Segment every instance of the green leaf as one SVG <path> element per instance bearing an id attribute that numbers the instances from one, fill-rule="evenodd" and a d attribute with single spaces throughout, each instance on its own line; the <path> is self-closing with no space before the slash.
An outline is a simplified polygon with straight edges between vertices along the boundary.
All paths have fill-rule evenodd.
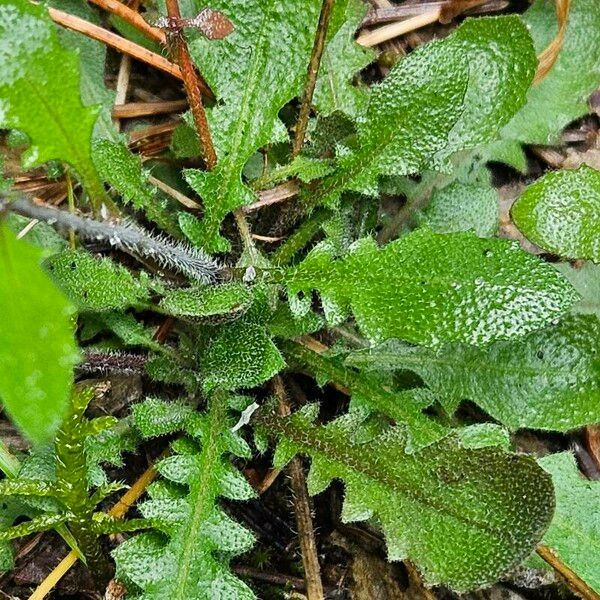
<path id="1" fill-rule="evenodd" d="M 134 405 L 132 410 L 135 426 L 144 438 L 156 437 L 173 433 L 182 429 L 193 411 L 191 406 L 183 402 L 167 402 L 153 398 L 148 398 L 144 402 Z"/>
<path id="2" fill-rule="evenodd" d="M 546 174 L 527 188 L 513 206 L 511 212 L 515 224 L 528 239 L 544 249 L 565 258 L 578 259 L 590 259 L 600 263 L 600 172 L 584 165 L 574 171 L 563 170 Z"/>
<path id="3" fill-rule="evenodd" d="M 360 426 L 356 413 L 348 414 L 325 426 L 316 426 L 311 423 L 315 411 L 308 408 L 285 419 L 272 415 L 261 416 L 259 422 L 280 440 L 274 463 L 280 468 L 296 453 L 308 455 L 312 460 L 308 483 L 310 494 L 320 493 L 336 477 L 345 482 L 345 497 L 342 515 L 343 522 L 360 521 L 376 516 L 385 533 L 389 560 L 413 560 L 422 570 L 428 584 L 442 583 L 460 591 L 474 589 L 494 582 L 504 573 L 517 565 L 530 554 L 550 523 L 555 502 L 551 480 L 530 457 L 508 454 L 496 447 L 466 449 L 452 436 L 414 454 L 406 454 L 404 435 L 395 427 L 366 443 L 353 442 L 352 437 Z"/>
<path id="4" fill-rule="evenodd" d="M 280 108 L 297 95 L 304 80 L 321 3 L 317 0 L 308 0 L 303 3 L 302 10 L 289 10 L 277 0 L 249 0 L 240 4 L 234 0 L 215 0 L 210 7 L 223 11 L 234 23 L 234 32 L 222 41 L 210 41 L 198 36 L 189 44 L 192 56 L 219 101 L 209 114 L 210 127 L 218 156 L 218 166 L 211 172 L 187 170 L 186 179 L 203 199 L 204 215 L 201 228 L 206 251 L 226 251 L 230 244 L 218 234 L 222 220 L 231 211 L 254 200 L 253 192 L 241 182 L 241 174 L 245 164 L 255 151 L 270 142 L 283 139 L 287 136 L 278 116 Z"/>
<path id="5" fill-rule="evenodd" d="M 166 293 L 159 305 L 162 310 L 171 315 L 185 318 L 212 317 L 220 315 L 229 316 L 233 318 L 242 314 L 249 308 L 252 300 L 252 292 L 248 286 L 238 283 L 228 283 L 218 286 L 205 286 L 173 290 Z"/>
<path id="6" fill-rule="evenodd" d="M 568 24 L 561 50 L 553 67 L 544 80 L 529 90 L 526 104 L 502 131 L 502 138 L 516 146 L 522 143 L 548 145 L 555 144 L 562 129 L 570 122 L 588 113 L 587 99 L 600 84 L 600 4 L 595 0 L 572 0 L 568 18 Z M 557 32 L 556 5 L 554 0 L 539 0 L 524 14 L 523 19 L 534 40 L 536 52 L 541 53 L 554 38 Z"/>
<path id="7" fill-rule="evenodd" d="M 142 277 L 137 279 L 126 269 L 107 258 L 96 259 L 85 251 L 73 251 L 69 250 L 56 255 L 45 261 L 45 266 L 54 281 L 77 306 L 79 310 L 102 312 L 112 310 L 122 310 L 132 306 L 143 304 L 147 301 L 149 296 L 148 287 Z"/>
<path id="8" fill-rule="evenodd" d="M 0 343 L 0 398 L 9 415 L 30 441 L 39 444 L 51 440 L 66 410 L 69 392 L 73 379 L 73 368 L 78 359 L 71 319 L 75 310 L 66 298 L 59 292 L 39 266 L 40 252 L 26 243 L 17 241 L 12 233 L 0 223 Z"/>
<path id="9" fill-rule="evenodd" d="M 353 85 L 352 81 L 355 75 L 373 61 L 375 56 L 373 50 L 362 47 L 355 42 L 355 34 L 362 21 L 367 9 L 365 3 L 360 0 L 348 0 L 344 2 L 339 2 L 334 5 L 334 12 L 330 25 L 330 29 L 334 34 L 328 42 L 323 53 L 313 98 L 313 103 L 321 116 L 328 115 L 336 111 L 341 111 L 350 116 L 356 117 L 363 113 L 368 101 L 368 87 Z M 334 22 L 335 12 L 340 12 L 343 21 L 339 26 Z M 337 7 L 341 4 L 344 11 Z"/>
<path id="10" fill-rule="evenodd" d="M 149 490 L 151 499 L 139 506 L 143 516 L 152 520 L 167 537 L 159 536 L 154 532 L 137 536 L 126 541 L 113 552 L 117 565 L 116 579 L 134 584 L 143 590 L 143 597 L 148 600 L 211 600 L 218 597 L 240 600 L 251 600 L 256 597 L 247 586 L 228 571 L 228 558 L 248 550 L 253 542 L 253 536 L 232 520 L 220 508 L 216 500 L 222 495 L 234 499 L 247 499 L 252 490 L 239 472 L 227 462 L 224 455 L 230 451 L 228 431 L 231 425 L 226 412 L 227 397 L 216 393 L 211 400 L 208 415 L 200 417 L 202 449 L 176 455 L 165 460 L 170 462 L 177 461 L 179 467 L 175 470 L 164 465 L 158 468 L 189 484 L 189 493 L 183 497 L 169 492 L 169 488 L 152 486 Z"/>
<path id="11" fill-rule="evenodd" d="M 142 211 L 149 220 L 153 221 L 166 231 L 170 233 L 178 233 L 178 229 L 174 227 L 175 220 L 168 215 L 157 198 L 155 190 L 147 180 L 148 176 L 142 167 L 141 159 L 130 152 L 125 144 L 102 139 L 94 142 L 92 148 L 92 155 L 94 163 L 102 179 L 117 190 L 125 203 L 129 203 L 135 210 Z"/>
<path id="12" fill-rule="evenodd" d="M 107 45 L 74 31 L 61 27 L 55 26 L 62 46 L 79 54 L 80 89 L 82 101 L 86 106 L 95 105 L 100 105 L 100 112 L 94 127 L 94 138 L 106 138 L 116 142 L 119 136 L 113 124 L 112 117 L 112 110 L 114 102 L 115 92 L 106 88 L 104 79 L 106 66 Z M 54 7 L 98 25 L 102 25 L 97 11 L 93 10 L 91 6 L 78 0 L 50 0 L 47 4 Z"/>
<path id="13" fill-rule="evenodd" d="M 600 265 L 596 265 L 592 263 L 587 263 L 580 267 L 574 267 L 567 263 L 560 263 L 554 265 L 557 269 L 573 286 L 582 298 L 571 308 L 571 312 L 577 314 L 595 314 L 600 320 Z"/>
<path id="14" fill-rule="evenodd" d="M 462 344 L 449 344 L 436 349 L 430 349 L 391 342 L 372 350 L 354 353 L 348 360 L 351 365 L 379 369 L 408 369 L 418 374 L 448 410 L 453 411 L 461 400 L 468 399 L 476 403 L 494 418 L 513 430 L 522 427 L 566 431 L 600 421 L 600 407 L 597 399 L 600 392 L 600 322 L 593 316 L 566 317 L 559 325 L 531 333 L 523 338 L 496 342 L 485 348 L 478 348 Z"/>
<path id="15" fill-rule="evenodd" d="M 477 185 L 455 182 L 447 186 L 435 191 L 432 195 L 429 203 L 423 213 L 421 220 L 437 233 L 449 233 L 472 230 L 480 237 L 489 237 L 496 233 L 498 225 L 498 199 L 496 191 L 490 186 Z"/>
<path id="16" fill-rule="evenodd" d="M 343 190 L 350 189 L 372 194 L 377 192 L 376 184 L 379 175 L 405 175 L 415 173 L 429 165 L 447 168 L 447 159 L 451 154 L 477 145 L 494 138 L 500 128 L 524 102 L 526 90 L 533 76 L 535 57 L 528 33 L 517 17 L 508 17 L 468 20 L 451 35 L 443 40 L 428 43 L 401 59 L 383 82 L 372 89 L 367 113 L 358 123 L 359 144 L 357 148 L 341 151 L 337 172 L 324 179 L 322 186 L 311 195 L 310 204 L 335 202 Z M 482 83 L 485 72 L 490 77 Z"/>
<path id="17" fill-rule="evenodd" d="M 521 250 L 518 244 L 496 239 L 481 239 L 470 233 L 439 234 L 423 229 L 414 232 L 379 249 L 373 240 L 365 239 L 355 245 L 354 249 L 342 259 L 334 261 L 328 251 L 319 245 L 299 266 L 289 270 L 286 277 L 289 293 L 319 291 L 323 301 L 337 305 L 342 312 L 351 308 L 358 324 L 365 335 L 374 341 L 396 338 L 431 346 L 447 341 L 458 341 L 479 345 L 526 334 L 542 327 L 566 312 L 577 299 L 576 291 L 553 268 Z"/>
<path id="18" fill-rule="evenodd" d="M 254 387 L 269 379 L 281 370 L 285 365 L 283 358 L 267 333 L 264 327 L 247 323 L 234 323 L 221 327 L 210 343 L 205 355 L 200 357 L 204 375 L 204 387 L 208 390 L 219 388 L 233 390 L 239 388 L 249 388 Z"/>
<path id="19" fill-rule="evenodd" d="M 32 4 L 26 0 L 0 0 L 0 39 L 2 43 L 1 61 L 4 66 L 0 74 L 0 127 L 20 129 L 30 137 L 31 145 L 24 155 L 25 167 L 30 168 L 53 159 L 67 162 L 76 169 L 93 200 L 102 201 L 107 198 L 91 159 L 91 138 L 98 112 L 96 108 L 83 106 L 80 97 L 79 61 L 76 54 L 63 48 L 60 43 L 55 28 L 44 7 Z"/>
<path id="20" fill-rule="evenodd" d="M 596 591 L 600 593 L 600 566 L 595 558 L 600 551 L 600 483 L 584 479 L 577 467 L 573 455 L 567 451 L 542 458 L 538 462 L 552 477 L 556 493 L 556 511 L 551 524 L 543 539 L 543 543 L 551 548 L 563 562 Z"/>

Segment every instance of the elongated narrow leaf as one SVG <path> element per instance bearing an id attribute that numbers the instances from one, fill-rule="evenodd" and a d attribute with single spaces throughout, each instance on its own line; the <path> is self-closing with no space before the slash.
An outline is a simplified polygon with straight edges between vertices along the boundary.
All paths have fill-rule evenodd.
<path id="1" fill-rule="evenodd" d="M 406 369 L 416 372 L 449 410 L 454 410 L 461 400 L 468 399 L 478 404 L 493 417 L 511 429 L 522 427 L 566 431 L 588 424 L 600 422 L 600 406 L 598 399 L 600 391 L 600 323 L 594 316 L 567 317 L 560 325 L 532 333 L 523 338 L 509 341 L 500 341 L 482 349 L 462 344 L 451 344 L 435 349 L 430 349 L 391 342 L 369 351 L 354 353 L 348 360 L 352 365 L 378 369 Z"/>
<path id="2" fill-rule="evenodd" d="M 5 225 L 0 226 L 0 399 L 10 416 L 25 435 L 34 443 L 46 442 L 51 439 L 66 410 L 69 392 L 73 378 L 73 367 L 77 359 L 76 348 L 71 320 L 74 313 L 74 307 L 53 284 L 39 265 L 40 252 L 26 243 L 17 241 Z"/>
<path id="3" fill-rule="evenodd" d="M 547 174 L 530 186 L 512 207 L 512 216 L 516 225 L 528 239 L 544 249 L 565 258 L 578 259 L 589 259 L 600 263 L 600 172 L 583 164 L 577 171 L 560 171 Z"/>
<path id="4" fill-rule="evenodd" d="M 274 462 L 280 468 L 297 452 L 313 459 L 308 481 L 310 494 L 320 493 L 336 477 L 345 482 L 345 496 L 342 518 L 345 522 L 364 520 L 376 515 L 385 533 L 389 558 L 395 560 L 412 559 L 423 571 L 428 584 L 442 583 L 458 590 L 467 590 L 491 583 L 530 554 L 550 523 L 554 502 L 551 480 L 532 458 L 508 454 L 496 447 L 466 449 L 455 437 L 447 438 L 415 454 L 405 454 L 405 441 L 398 429 L 392 429 L 366 443 L 352 442 L 360 424 L 355 413 L 344 416 L 322 428 L 312 424 L 318 408 L 314 405 L 284 420 L 269 414 L 260 418 L 267 431 L 280 439 Z"/>
<path id="5" fill-rule="evenodd" d="M 204 217 L 200 234 L 207 251 L 226 250 L 230 244 L 219 235 L 220 223 L 228 213 L 242 205 L 253 201 L 255 195 L 242 183 L 241 176 L 244 165 L 256 150 L 271 141 L 285 139 L 286 133 L 278 117 L 280 108 L 298 93 L 305 76 L 318 18 L 320 0 L 307 0 L 302 3 L 302 10 L 292 10 L 277 0 L 249 0 L 242 3 L 231 0 L 214 0 L 210 7 L 224 12 L 234 24 L 234 32 L 222 41 L 209 41 L 199 37 L 191 42 L 191 51 L 204 76 L 220 101 L 210 113 L 210 125 L 218 156 L 218 166 L 211 172 L 187 171 L 189 184 L 203 197 Z"/>
<path id="6" fill-rule="evenodd" d="M 357 148 L 349 149 L 341 154 L 337 171 L 323 181 L 322 185 L 310 198 L 312 204 L 335 201 L 345 188 L 374 193 L 378 175 L 404 175 L 417 172 L 427 165 L 446 167 L 447 158 L 455 152 L 475 146 L 494 137 L 501 126 L 522 106 L 535 66 L 535 59 L 529 34 L 517 17 L 469 20 L 446 39 L 429 43 L 413 52 L 399 62 L 382 83 L 372 89 L 366 116 L 358 122 L 359 141 Z"/>
<path id="7" fill-rule="evenodd" d="M 144 284 L 145 278 L 136 279 L 128 270 L 106 258 L 98 260 L 85 251 L 73 251 L 69 250 L 49 258 L 45 263 L 46 268 L 55 282 L 77 306 L 80 310 L 97 311 L 101 312 L 116 309 L 123 309 L 143 303 L 148 299 L 148 286 Z"/>
<path id="8" fill-rule="evenodd" d="M 74 52 L 66 50 L 61 46 L 54 26 L 43 7 L 31 3 L 26 0 L 0 0 L 0 64 L 0 127 L 20 129 L 30 137 L 31 145 L 25 154 L 26 167 L 32 167 L 53 159 L 64 161 L 70 164 L 76 169 L 90 193 L 97 199 L 104 199 L 104 191 L 91 159 L 91 139 L 98 112 L 96 108 L 83 106 L 80 97 L 80 83 L 78 57 Z"/>
<path id="9" fill-rule="evenodd" d="M 578 297 L 568 282 L 558 275 L 553 268 L 521 250 L 517 244 L 495 239 L 481 239 L 471 233 L 436 234 L 428 230 L 418 230 L 379 249 L 372 240 L 364 239 L 345 258 L 334 261 L 326 250 L 319 246 L 297 267 L 290 270 L 287 277 L 289 290 L 293 293 L 318 290 L 325 302 L 337 305 L 342 315 L 350 307 L 362 331 L 374 341 L 396 338 L 432 346 L 445 341 L 459 341 L 482 346 L 498 339 L 508 339 L 539 329 L 568 310 Z"/>
<path id="10" fill-rule="evenodd" d="M 565 452 L 541 458 L 539 463 L 552 477 L 556 493 L 556 511 L 550 527 L 543 538 L 543 542 L 556 552 L 562 561 L 598 593 L 600 593 L 600 565 L 595 558 L 600 547 L 600 482 L 586 480 L 579 471 L 572 454 Z"/>

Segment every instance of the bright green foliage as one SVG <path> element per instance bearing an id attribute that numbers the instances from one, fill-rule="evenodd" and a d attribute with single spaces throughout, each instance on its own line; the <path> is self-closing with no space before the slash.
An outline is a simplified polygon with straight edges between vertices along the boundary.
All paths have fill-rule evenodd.
<path id="1" fill-rule="evenodd" d="M 327 115 L 337 111 L 341 111 L 353 117 L 359 116 L 365 110 L 368 100 L 368 88 L 352 85 L 352 78 L 372 61 L 374 57 L 373 51 L 360 46 L 355 41 L 355 34 L 365 14 L 367 7 L 361 0 L 346 0 L 346 2 L 336 2 L 329 29 L 334 34 L 328 42 L 323 54 L 313 98 L 313 103 L 321 116 Z M 343 22 L 340 27 L 335 21 L 337 16 Z"/>
<path id="2" fill-rule="evenodd" d="M 600 391 L 600 322 L 593 316 L 567 317 L 557 326 L 531 333 L 523 338 L 496 342 L 482 349 L 464 344 L 450 344 L 434 349 L 391 342 L 369 351 L 354 353 L 348 360 L 349 364 L 382 370 L 391 369 L 406 369 L 416 372 L 431 389 L 448 410 L 453 411 L 461 400 L 469 399 L 478 404 L 493 417 L 511 429 L 523 427 L 567 431 L 589 423 L 600 422 L 600 407 L 597 402 Z"/>
<path id="3" fill-rule="evenodd" d="M 173 446 L 176 454 L 163 460 L 158 466 L 159 472 L 176 485 L 159 482 L 149 488 L 150 499 L 139 506 L 142 514 L 153 522 L 162 535 L 152 532 L 139 535 L 120 545 L 113 554 L 117 563 L 117 578 L 142 589 L 141 598 L 145 600 L 210 600 L 217 598 L 236 600 L 250 600 L 256 598 L 251 590 L 228 571 L 229 558 L 249 549 L 253 543 L 253 536 L 228 517 L 217 504 L 219 495 L 234 500 L 247 500 L 253 496 L 253 491 L 240 473 L 223 456 L 229 453 L 245 457 L 249 456 L 249 448 L 242 439 L 230 431 L 233 424 L 227 414 L 227 396 L 220 392 L 211 397 L 208 413 L 204 415 L 194 414 L 186 416 L 175 406 L 178 419 L 169 419 L 167 415 L 170 405 L 153 400 L 151 405 L 141 405 L 136 412 L 136 419 L 141 418 L 144 432 L 159 435 L 170 432 L 177 425 L 182 425 L 192 438 L 202 445 L 200 449 L 190 440 L 181 440 Z M 188 491 L 182 492 L 178 485 L 185 485 Z"/>
<path id="4" fill-rule="evenodd" d="M 539 460 L 540 465 L 551 474 L 556 492 L 556 511 L 551 524 L 542 541 L 556 552 L 561 561 L 574 571 L 591 587 L 600 594 L 600 566 L 595 558 L 600 547 L 600 483 L 587 480 L 580 474 L 572 454 L 564 452 L 545 457 Z"/>
<path id="5" fill-rule="evenodd" d="M 342 316 L 350 307 L 363 333 L 374 341 L 396 338 L 432 346 L 445 341 L 458 341 L 479 345 L 523 335 L 546 325 L 566 311 L 577 300 L 577 293 L 549 266 L 521 250 L 517 244 L 502 240 L 477 238 L 473 233 L 436 234 L 428 230 L 418 230 L 379 249 L 372 240 L 365 239 L 342 259 L 334 261 L 326 248 L 319 246 L 297 267 L 288 271 L 287 282 L 290 293 L 318 291 L 325 302 L 337 305 Z"/>
<path id="6" fill-rule="evenodd" d="M 308 455 L 312 460 L 308 482 L 310 494 L 320 493 L 336 477 L 345 482 L 345 499 L 342 514 L 343 521 L 360 521 L 376 515 L 385 533 L 389 559 L 394 560 L 411 559 L 422 569 L 428 583 L 443 583 L 457 590 L 471 589 L 493 582 L 531 553 L 551 520 L 554 502 L 551 480 L 531 458 L 507 453 L 495 447 L 466 449 L 452 436 L 414 454 L 404 453 L 404 435 L 394 427 L 367 443 L 352 442 L 358 424 L 357 413 L 350 413 L 323 427 L 316 427 L 312 422 L 318 411 L 317 405 L 311 405 L 284 420 L 269 414 L 259 417 L 268 432 L 279 439 L 274 465 L 281 467 L 297 453 Z"/>
<path id="7" fill-rule="evenodd" d="M 43 7 L 32 4 L 26 0 L 0 0 L 0 61 L 3 66 L 0 77 L 0 127 L 20 129 L 30 137 L 31 145 L 23 157 L 27 168 L 55 159 L 67 162 L 76 169 L 88 191 L 95 201 L 102 201 L 106 196 L 91 159 L 91 138 L 98 112 L 96 108 L 84 107 L 80 99 L 79 66 L 76 54 L 63 48 L 60 43 L 55 28 Z"/>
<path id="8" fill-rule="evenodd" d="M 248 308 L 252 300 L 252 294 L 249 287 L 239 283 L 228 283 L 218 286 L 203 286 L 173 290 L 166 293 L 160 304 L 160 308 L 169 314 L 183 318 L 215 317 L 220 316 L 234 318 L 244 313 Z"/>
<path id="9" fill-rule="evenodd" d="M 107 258 L 96 259 L 84 251 L 72 251 L 68 250 L 50 258 L 45 263 L 45 267 L 49 272 L 52 278 L 81 311 L 103 311 L 124 309 L 133 306 L 144 304 L 148 299 L 148 287 L 145 277 L 135 278 L 128 270 Z"/>
<path id="10" fill-rule="evenodd" d="M 479 237 L 490 237 L 497 231 L 498 223 L 498 200 L 496 191 L 489 186 L 466 184 L 455 182 L 445 187 L 435 191 L 432 195 L 429 203 L 423 213 L 421 220 L 434 231 L 440 233 L 448 233 L 473 230 Z"/>
<path id="11" fill-rule="evenodd" d="M 572 266 L 568 263 L 560 263 L 554 266 L 566 277 L 580 295 L 581 299 L 572 307 L 571 312 L 579 314 L 595 314 L 600 320 L 600 265 L 596 265 L 592 263 L 587 263 L 582 266 L 577 268 Z"/>
<path id="12" fill-rule="evenodd" d="M 302 3 L 302 10 L 289 11 L 286 5 L 276 0 L 250 0 L 240 3 L 233 0 L 217 0 L 211 3 L 211 8 L 221 10 L 230 18 L 236 29 L 224 40 L 212 42 L 199 37 L 191 42 L 190 49 L 206 80 L 222 103 L 210 110 L 210 125 L 219 160 L 216 169 L 209 173 L 200 171 L 187 171 L 186 179 L 203 199 L 204 217 L 201 227 L 206 251 L 227 250 L 230 243 L 219 235 L 219 228 L 224 217 L 234 209 L 253 201 L 255 195 L 242 183 L 241 176 L 244 165 L 256 150 L 270 142 L 284 138 L 286 134 L 278 117 L 278 110 L 297 94 L 304 80 L 318 18 L 320 4 L 319 0 L 308 0 Z"/>
<path id="13" fill-rule="evenodd" d="M 44 258 L 67 248 L 67 241 L 62 237 L 49 225 L 40 221 L 36 226 L 25 234 L 22 238 L 29 244 L 42 250 L 42 255 Z M 20 233 L 32 220 L 15 214 L 6 214 L 5 221 L 8 228 L 16 234 Z"/>
<path id="14" fill-rule="evenodd" d="M 152 214 L 153 207 L 156 203 L 154 191 L 148 183 L 144 172 L 143 172 L 140 158 L 133 155 L 124 144 L 102 139 L 94 142 L 92 148 L 94 164 L 103 180 L 113 186 L 120 194 L 125 202 L 131 203 L 134 208 L 148 213 L 149 218 L 153 219 Z"/>
<path id="15" fill-rule="evenodd" d="M 547 174 L 528 187 L 512 208 L 512 215 L 514 222 L 527 238 L 544 249 L 565 258 L 577 259 L 582 258 L 600 262 L 600 172 L 584 165 L 575 171 L 563 170 Z"/>
<path id="16" fill-rule="evenodd" d="M 531 87 L 527 94 L 527 103 L 502 131 L 502 138 L 513 145 L 521 143 L 545 145 L 555 143 L 562 129 L 570 122 L 588 113 L 587 101 L 589 96 L 600 84 L 600 4 L 595 0 L 572 0 L 568 20 L 567 30 L 559 56 L 551 71 L 542 82 Z M 538 53 L 545 49 L 557 34 L 557 20 L 554 0 L 539 0 L 522 16 L 534 40 L 535 48 Z"/>
<path id="17" fill-rule="evenodd" d="M 51 439 L 64 414 L 73 377 L 73 366 L 78 360 L 71 319 L 74 313 L 73 307 L 48 278 L 39 265 L 40 252 L 26 243 L 17 241 L 7 227 L 0 224 L 0 397 L 7 412 L 29 440 L 37 444 Z"/>
<path id="18" fill-rule="evenodd" d="M 200 360 L 204 375 L 204 387 L 208 390 L 219 388 L 231 390 L 239 388 L 248 388 L 256 386 L 269 379 L 283 368 L 285 364 L 281 355 L 263 326 L 247 323 L 223 324 L 211 341 L 205 355 L 201 356 Z"/>
<path id="19" fill-rule="evenodd" d="M 79 56 L 80 89 L 82 102 L 87 106 L 98 104 L 101 108 L 94 129 L 94 139 L 106 138 L 117 142 L 118 134 L 113 125 L 111 113 L 114 102 L 115 93 L 107 88 L 104 80 L 107 50 L 105 45 L 88 37 L 62 27 L 57 27 L 57 33 L 62 44 L 65 48 L 78 52 Z M 96 24 L 100 25 L 99 15 L 89 4 L 75 0 L 50 0 L 46 3 L 55 8 L 62 10 Z"/>
<path id="20" fill-rule="evenodd" d="M 181 235 L 175 224 L 176 220 L 167 213 L 156 193 L 155 189 L 148 183 L 147 174 L 143 169 L 140 158 L 132 154 L 125 144 L 102 139 L 94 142 L 92 148 L 92 157 L 95 165 L 103 181 L 107 182 L 119 192 L 123 202 L 130 204 L 134 209 L 143 212 L 148 218 L 170 234 Z"/>
<path id="21" fill-rule="evenodd" d="M 448 38 L 426 44 L 399 61 L 382 83 L 372 89 L 368 109 L 364 118 L 358 122 L 359 146 L 342 153 L 335 173 L 324 179 L 322 186 L 310 200 L 311 204 L 336 201 L 345 188 L 375 194 L 378 175 L 404 175 L 417 172 L 430 163 L 445 167 L 448 156 L 459 150 L 473 147 L 494 137 L 502 123 L 506 122 L 522 104 L 535 66 L 535 58 L 528 33 L 516 17 L 468 20 Z M 490 78 L 485 80 L 486 93 L 481 93 L 482 74 L 489 70 Z"/>

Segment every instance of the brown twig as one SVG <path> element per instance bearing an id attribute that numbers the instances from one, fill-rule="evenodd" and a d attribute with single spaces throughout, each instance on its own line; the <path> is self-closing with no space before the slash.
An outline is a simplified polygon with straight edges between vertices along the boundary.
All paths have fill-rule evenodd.
<path id="1" fill-rule="evenodd" d="M 217 157 L 208 125 L 207 119 L 202 100 L 201 89 L 201 82 L 193 63 L 182 31 L 170 31 L 168 38 L 168 45 L 170 45 L 180 67 L 188 99 L 198 136 L 202 146 L 207 169 L 211 170 L 217 165 Z M 169 19 L 181 19 L 181 14 L 179 9 L 178 0 L 167 0 L 166 5 Z"/>
<path id="2" fill-rule="evenodd" d="M 299 191 L 299 186 L 297 182 L 293 180 L 291 180 L 271 189 L 259 192 L 259 200 L 251 204 L 243 206 L 242 209 L 245 213 L 250 213 L 264 207 L 279 203 L 289 199 L 297 195 Z"/>
<path id="3" fill-rule="evenodd" d="M 335 0 L 323 0 L 310 60 L 307 73 L 307 77 L 294 138 L 292 153 L 293 158 L 298 155 L 303 145 L 309 118 L 317 77 L 322 56 L 324 50 L 326 37 L 333 5 Z"/>
<path id="4" fill-rule="evenodd" d="M 312 520 L 310 499 L 308 494 L 303 466 L 300 457 L 294 457 L 290 462 L 288 467 L 294 499 L 294 507 L 298 529 L 298 533 L 305 576 L 306 588 L 308 600 L 323 600 L 324 594 L 317 552 L 316 540 Z M 277 375 L 273 380 L 274 391 L 279 401 L 279 412 L 281 416 L 287 416 L 291 413 L 286 391 L 281 377 Z"/>
<path id="5" fill-rule="evenodd" d="M 127 119 L 179 112 L 187 109 L 188 103 L 186 99 L 179 100 L 154 102 L 143 102 L 115 103 L 112 113 L 112 116 L 117 119 Z"/>
<path id="6" fill-rule="evenodd" d="M 147 23 L 143 17 L 136 11 L 121 2 L 117 0 L 89 0 L 93 3 L 105 10 L 119 17 L 131 25 L 150 39 L 162 45 L 166 45 L 166 35 L 162 30 Z"/>
<path id="7" fill-rule="evenodd" d="M 180 68 L 165 58 L 114 33 L 85 20 L 60 10 L 49 7 L 48 10 L 49 15 L 54 22 L 68 29 L 76 31 L 105 44 L 119 51 L 171 75 L 181 80 L 183 76 Z M 203 93 L 209 95 L 210 91 L 206 88 Z"/>
<path id="8" fill-rule="evenodd" d="M 552 41 L 538 57 L 538 67 L 534 78 L 533 85 L 538 84 L 543 80 L 554 65 L 557 59 L 563 44 L 568 22 L 568 17 L 570 9 L 571 0 L 556 0 L 556 12 L 559 28 L 556 36 Z"/>
<path id="9" fill-rule="evenodd" d="M 356 40 L 357 43 L 366 47 L 371 47 L 394 38 L 438 21 L 441 14 L 441 8 L 437 8 L 398 22 L 392 23 L 361 34 Z"/>
<path id="10" fill-rule="evenodd" d="M 565 581 L 569 588 L 575 592 L 579 596 L 585 600 L 600 600 L 600 595 L 597 593 L 573 571 L 559 559 L 559 557 L 547 546 L 543 545 L 539 545 L 536 550 L 538 555 L 552 567 Z"/>

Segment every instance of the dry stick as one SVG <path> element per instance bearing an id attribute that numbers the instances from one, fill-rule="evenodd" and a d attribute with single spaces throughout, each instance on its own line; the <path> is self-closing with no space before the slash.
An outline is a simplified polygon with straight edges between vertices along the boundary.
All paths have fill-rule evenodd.
<path id="1" fill-rule="evenodd" d="M 153 481 L 157 474 L 154 466 L 150 466 L 134 483 L 130 488 L 116 504 L 111 509 L 108 514 L 117 518 L 122 518 L 135 501 L 144 493 L 149 484 Z M 71 551 L 48 575 L 36 589 L 28 600 L 43 600 L 47 595 L 78 560 L 75 552 Z"/>
<path id="2" fill-rule="evenodd" d="M 571 0 L 556 0 L 556 11 L 559 28 L 556 36 L 546 48 L 538 57 L 538 67 L 534 79 L 533 84 L 538 84 L 544 79 L 555 63 L 563 44 L 568 22 L 568 17 L 570 9 Z"/>
<path id="3" fill-rule="evenodd" d="M 303 145 L 309 118 L 319 68 L 323 52 L 331 14 L 333 6 L 335 0 L 323 0 L 310 60 L 307 73 L 307 78 L 294 138 L 292 153 L 292 158 L 298 155 Z"/>
<path id="4" fill-rule="evenodd" d="M 165 58 L 114 33 L 78 17 L 57 9 L 50 7 L 48 9 L 49 15 L 54 22 L 66 28 L 76 31 L 105 44 L 121 52 L 148 64 L 181 80 L 184 78 L 179 67 Z M 208 95 L 211 93 L 206 87 L 204 93 Z"/>
<path id="5" fill-rule="evenodd" d="M 186 99 L 178 100 L 154 102 L 143 102 L 115 103 L 112 113 L 113 118 L 120 119 L 126 119 L 157 115 L 183 111 L 187 108 L 188 104 Z M 124 56 L 122 60 L 129 59 L 129 57 Z"/>
<path id="6" fill-rule="evenodd" d="M 166 35 L 162 30 L 147 23 L 143 17 L 135 10 L 122 3 L 117 0 L 89 0 L 93 3 L 105 10 L 119 17 L 131 25 L 150 39 L 162 45 L 166 45 Z"/>
<path id="7" fill-rule="evenodd" d="M 600 600 L 600 595 L 587 585 L 578 575 L 562 562 L 550 548 L 544 545 L 539 545 L 536 550 L 537 554 L 553 568 L 565 581 L 569 588 L 585 600 Z"/>
<path id="8" fill-rule="evenodd" d="M 305 475 L 300 457 L 295 457 L 289 463 L 288 470 L 290 475 L 292 490 L 295 497 L 294 507 L 298 529 L 298 533 L 305 576 L 306 588 L 308 600 L 322 600 L 324 595 L 317 552 L 316 540 L 312 521 L 310 501 L 307 489 Z M 288 416 L 291 412 L 282 378 L 277 374 L 273 380 L 274 391 L 279 400 L 279 412 L 281 416 Z"/>
<path id="9" fill-rule="evenodd" d="M 299 185 L 297 181 L 291 180 L 270 189 L 258 192 L 259 200 L 251 204 L 243 206 L 242 209 L 246 214 L 257 210 L 261 208 L 279 203 L 289 199 L 295 196 L 299 193 Z"/>
<path id="10" fill-rule="evenodd" d="M 167 37 L 167 43 L 171 44 L 181 70 L 188 100 L 192 113 L 195 125 L 202 147 L 208 171 L 214 169 L 217 162 L 217 157 L 212 140 L 202 100 L 200 79 L 190 56 L 182 31 L 177 31 Z M 178 0 L 167 0 L 166 5 L 168 16 L 172 19 L 181 19 L 181 14 L 179 9 Z"/>
<path id="11" fill-rule="evenodd" d="M 371 47 L 394 38 L 438 21 L 442 10 L 438 8 L 405 20 L 378 28 L 361 34 L 356 40 L 357 43 L 366 47 Z"/>

